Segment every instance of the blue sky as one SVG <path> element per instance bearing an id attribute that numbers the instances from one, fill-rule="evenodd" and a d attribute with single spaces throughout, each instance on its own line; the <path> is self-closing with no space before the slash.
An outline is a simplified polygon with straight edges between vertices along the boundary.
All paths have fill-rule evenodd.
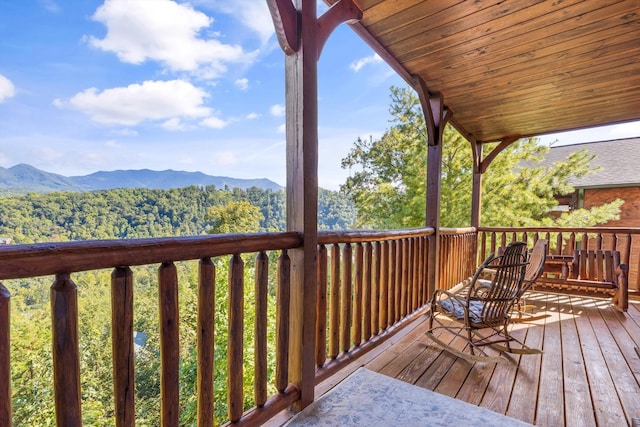
<path id="1" fill-rule="evenodd" d="M 247 178 L 266 178 L 285 184 L 284 107 L 284 56 L 275 37 L 265 0 L 195 0 L 188 2 L 165 0 L 0 0 L 0 166 L 7 167 L 22 163 L 67 176 L 88 174 L 100 170 L 137 169 L 201 171 L 208 174 Z M 405 84 L 345 25 L 340 25 L 325 45 L 319 65 L 319 183 L 323 188 L 337 189 L 348 174 L 339 164 L 358 137 L 378 137 L 389 127 L 389 86 Z M 585 136 L 547 136 L 542 141 L 580 142 L 640 135 L 639 123 L 597 131 L 587 131 Z"/>

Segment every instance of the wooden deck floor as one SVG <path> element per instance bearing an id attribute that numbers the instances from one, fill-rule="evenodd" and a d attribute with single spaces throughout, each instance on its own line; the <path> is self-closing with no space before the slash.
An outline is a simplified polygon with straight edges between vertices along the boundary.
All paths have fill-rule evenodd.
<path id="1" fill-rule="evenodd" d="M 640 348 L 640 305 L 631 302 L 628 314 L 624 315 L 613 310 L 607 300 L 545 293 L 531 293 L 526 303 L 536 305 L 538 314 L 547 313 L 548 317 L 531 323 L 518 325 L 513 333 L 531 347 L 543 349 L 544 354 L 516 356 L 508 363 L 471 363 L 438 349 L 425 335 L 427 316 L 422 316 L 389 340 L 318 386 L 315 395 L 320 396 L 360 366 L 491 410 L 538 426 L 613 427 L 636 425 L 632 418 L 640 418 L 640 357 L 635 348 Z"/>

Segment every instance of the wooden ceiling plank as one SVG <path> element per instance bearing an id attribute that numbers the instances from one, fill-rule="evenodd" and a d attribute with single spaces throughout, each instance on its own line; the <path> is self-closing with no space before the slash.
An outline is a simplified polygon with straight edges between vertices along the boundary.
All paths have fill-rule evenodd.
<path id="1" fill-rule="evenodd" d="M 575 5 L 571 3 L 562 3 L 551 11 L 548 2 L 534 3 L 528 1 L 511 5 L 508 13 L 498 5 L 495 10 L 483 11 L 482 16 L 479 12 L 474 18 L 475 25 L 470 26 L 468 22 L 460 22 L 457 31 L 447 29 L 447 37 L 430 37 L 430 32 L 415 35 L 411 38 L 395 41 L 388 46 L 393 50 L 399 52 L 398 58 L 409 65 L 416 61 L 423 61 L 426 57 L 430 58 L 444 56 L 463 57 L 469 59 L 489 56 L 499 49 L 500 44 L 508 44 L 521 43 L 521 39 L 525 37 L 533 37 L 535 33 L 566 20 L 569 13 Z M 415 43 L 419 37 L 420 43 Z M 583 6 L 583 10 L 590 10 Z M 570 0 L 576 2 L 580 0 Z M 493 11 L 493 15 L 488 14 Z"/>
<path id="2" fill-rule="evenodd" d="M 515 46 L 514 37 L 509 38 L 505 37 L 501 42 L 485 46 L 480 53 L 476 50 L 468 50 L 464 53 L 452 51 L 431 57 L 405 61 L 408 69 L 423 73 L 431 69 L 431 74 L 445 70 L 451 73 L 455 77 L 465 70 L 473 74 L 484 72 L 493 72 L 501 67 L 510 66 L 514 63 L 520 63 L 559 50 L 568 50 L 581 47 L 585 39 L 607 40 L 607 34 L 638 34 L 637 30 L 633 31 L 633 26 L 637 26 L 637 18 L 630 17 L 624 18 L 628 11 L 625 5 L 616 4 L 606 9 L 609 18 L 605 21 L 597 21 L 595 14 L 587 14 L 590 19 L 584 16 L 582 25 L 580 32 L 568 31 L 566 25 L 561 22 L 556 25 L 531 31 Z M 630 25 L 628 29 L 621 27 L 626 24 Z M 428 67 L 426 71 L 424 65 Z"/>
<path id="3" fill-rule="evenodd" d="M 446 88 L 451 95 L 462 92 L 467 93 L 473 88 L 485 81 L 494 78 L 498 81 L 507 81 L 513 84 L 551 78 L 560 75 L 573 76 L 585 69 L 590 69 L 606 62 L 632 62 L 629 58 L 637 54 L 640 44 L 632 33 L 624 43 L 615 43 L 620 39 L 611 38 L 553 54 L 530 61 L 524 61 L 507 68 L 483 73 L 481 80 L 462 73 L 462 78 L 456 79 L 451 78 L 446 81 Z M 439 87 L 443 87 L 445 83 L 442 79 L 437 79 L 432 82 Z M 598 57 L 594 58 L 593 51 L 599 51 Z M 571 62 L 571 67 L 562 66 L 567 62 Z"/>
<path id="4" fill-rule="evenodd" d="M 526 96 L 557 91 L 563 93 L 575 90 L 585 86 L 597 87 L 602 86 L 609 86 L 612 80 L 620 79 L 620 84 L 625 85 L 624 79 L 640 75 L 640 70 L 637 64 L 640 64 L 640 46 L 638 51 L 625 58 L 593 65 L 593 67 L 562 74 L 548 75 L 544 78 L 528 80 L 524 79 L 514 80 L 504 80 L 496 82 L 487 80 L 486 84 L 473 86 L 473 94 L 468 90 L 448 90 L 449 97 L 457 103 L 470 102 L 475 99 L 476 103 L 473 108 L 482 107 L 482 102 L 491 103 L 497 98 L 503 103 L 512 101 L 516 102 Z M 569 92 L 567 98 L 573 97 Z"/>
<path id="5" fill-rule="evenodd" d="M 465 0 L 446 0 L 438 2 L 429 2 L 421 1 L 407 8 L 403 8 L 400 6 L 393 5 L 393 10 L 385 16 L 370 15 L 369 11 L 365 11 L 364 21 L 371 32 L 381 39 L 385 36 L 398 31 L 402 32 L 413 26 L 422 26 L 424 29 L 424 22 L 434 22 L 441 26 L 457 19 L 461 16 L 463 17 L 469 13 L 468 11 L 461 15 L 455 11 L 461 8 L 453 9 L 457 6 L 465 2 Z M 474 4 L 475 7 L 486 7 L 490 5 L 478 4 Z"/>

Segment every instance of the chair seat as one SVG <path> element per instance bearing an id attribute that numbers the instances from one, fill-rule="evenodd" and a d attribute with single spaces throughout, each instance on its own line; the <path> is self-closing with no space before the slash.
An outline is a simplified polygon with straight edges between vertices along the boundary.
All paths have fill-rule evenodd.
<path id="1" fill-rule="evenodd" d="M 455 298 L 441 299 L 438 304 L 446 311 L 453 314 L 458 321 L 464 319 L 465 313 L 465 304 Z M 473 323 L 478 323 L 482 322 L 482 310 L 484 305 L 482 301 L 474 300 L 469 301 L 469 320 Z"/>

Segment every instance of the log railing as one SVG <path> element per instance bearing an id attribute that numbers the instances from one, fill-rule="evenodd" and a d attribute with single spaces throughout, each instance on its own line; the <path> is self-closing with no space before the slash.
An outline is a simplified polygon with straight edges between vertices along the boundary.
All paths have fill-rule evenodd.
<path id="1" fill-rule="evenodd" d="M 157 266 L 161 426 L 178 425 L 180 414 L 180 325 L 178 261 L 198 261 L 196 330 L 197 342 L 197 425 L 212 425 L 214 417 L 214 352 L 223 350 L 214 347 L 216 276 L 228 275 L 228 322 L 226 383 L 228 420 L 237 425 L 258 425 L 301 398 L 299 388 L 289 382 L 289 365 L 290 261 L 286 250 L 303 246 L 299 233 L 267 233 L 263 234 L 55 243 L 7 246 L 0 249 L 0 280 L 54 276 L 50 292 L 52 324 L 53 374 L 56 425 L 82 426 L 81 363 L 78 330 L 78 290 L 73 278 L 82 272 L 111 269 L 111 317 L 114 424 L 118 426 L 135 426 L 135 383 L 133 325 L 136 282 L 131 266 Z M 435 235 L 432 228 L 407 230 L 320 232 L 318 240 L 318 289 L 316 345 L 317 382 L 389 338 L 426 309 L 429 298 L 426 285 L 429 240 Z M 441 287 L 448 288 L 470 276 L 475 268 L 476 234 L 473 229 L 442 229 L 441 233 L 439 274 Z M 9 322 L 10 283 L 0 284 L 0 425 L 12 425 Z M 245 387 L 243 365 L 246 329 L 254 335 L 253 346 L 247 353 L 254 356 L 255 376 L 252 380 L 254 407 L 246 412 Z M 276 286 L 275 367 L 267 366 L 268 332 L 267 298 Z M 255 323 L 249 325 L 243 315 L 246 304 L 245 263 L 256 266 L 251 291 L 254 296 Z M 279 251 L 277 273 L 270 272 L 268 253 Z M 223 271 L 217 257 L 229 257 L 228 270 Z M 278 391 L 269 397 L 269 389 Z"/>
<path id="2" fill-rule="evenodd" d="M 199 260 L 197 324 L 197 413 L 198 425 L 213 425 L 214 320 L 216 315 L 214 305 L 216 267 L 210 258 L 229 255 L 229 303 L 227 387 L 228 419 L 247 424 L 258 424 L 300 399 L 298 388 L 288 384 L 288 305 L 289 271 L 287 250 L 302 245 L 299 233 L 267 233 L 258 235 L 237 235 L 109 241 L 94 241 L 8 246 L 0 249 L 0 280 L 54 275 L 50 292 L 52 324 L 52 351 L 56 422 L 60 426 L 82 426 L 80 378 L 81 374 L 78 335 L 78 291 L 73 279 L 74 273 L 112 268 L 111 284 L 114 409 L 116 426 L 135 426 L 133 319 L 134 276 L 129 266 L 158 265 L 158 288 L 160 331 L 160 394 L 161 426 L 179 425 L 179 341 L 178 278 L 175 261 Z M 269 277 L 267 251 L 280 251 L 277 276 L 279 304 L 277 314 L 276 384 L 277 394 L 267 398 L 267 356 L 266 309 Z M 12 421 L 9 328 L 9 289 L 0 283 L 0 425 L 11 425 Z M 244 414 L 243 366 L 244 328 L 253 328 L 255 335 L 253 352 L 255 356 L 254 400 L 257 407 Z M 242 253 L 246 257 L 252 253 L 257 253 L 255 264 L 255 325 L 246 325 L 244 321 L 244 270 Z"/>
<path id="3" fill-rule="evenodd" d="M 476 262 L 477 244 L 477 233 L 475 228 L 441 228 L 440 233 L 439 281 L 438 288 L 448 290 L 473 275 L 477 266 Z"/>
<path id="4" fill-rule="evenodd" d="M 640 228 L 596 227 L 570 228 L 540 227 L 523 227 L 517 228 L 495 227 L 479 227 L 478 232 L 478 259 L 483 259 L 489 254 L 513 241 L 534 241 L 541 237 L 549 241 L 549 253 L 556 255 L 572 255 L 575 249 L 592 250 L 619 250 L 621 255 L 620 262 L 629 266 L 628 279 L 629 290 L 631 294 L 638 294 L 640 289 Z"/>

